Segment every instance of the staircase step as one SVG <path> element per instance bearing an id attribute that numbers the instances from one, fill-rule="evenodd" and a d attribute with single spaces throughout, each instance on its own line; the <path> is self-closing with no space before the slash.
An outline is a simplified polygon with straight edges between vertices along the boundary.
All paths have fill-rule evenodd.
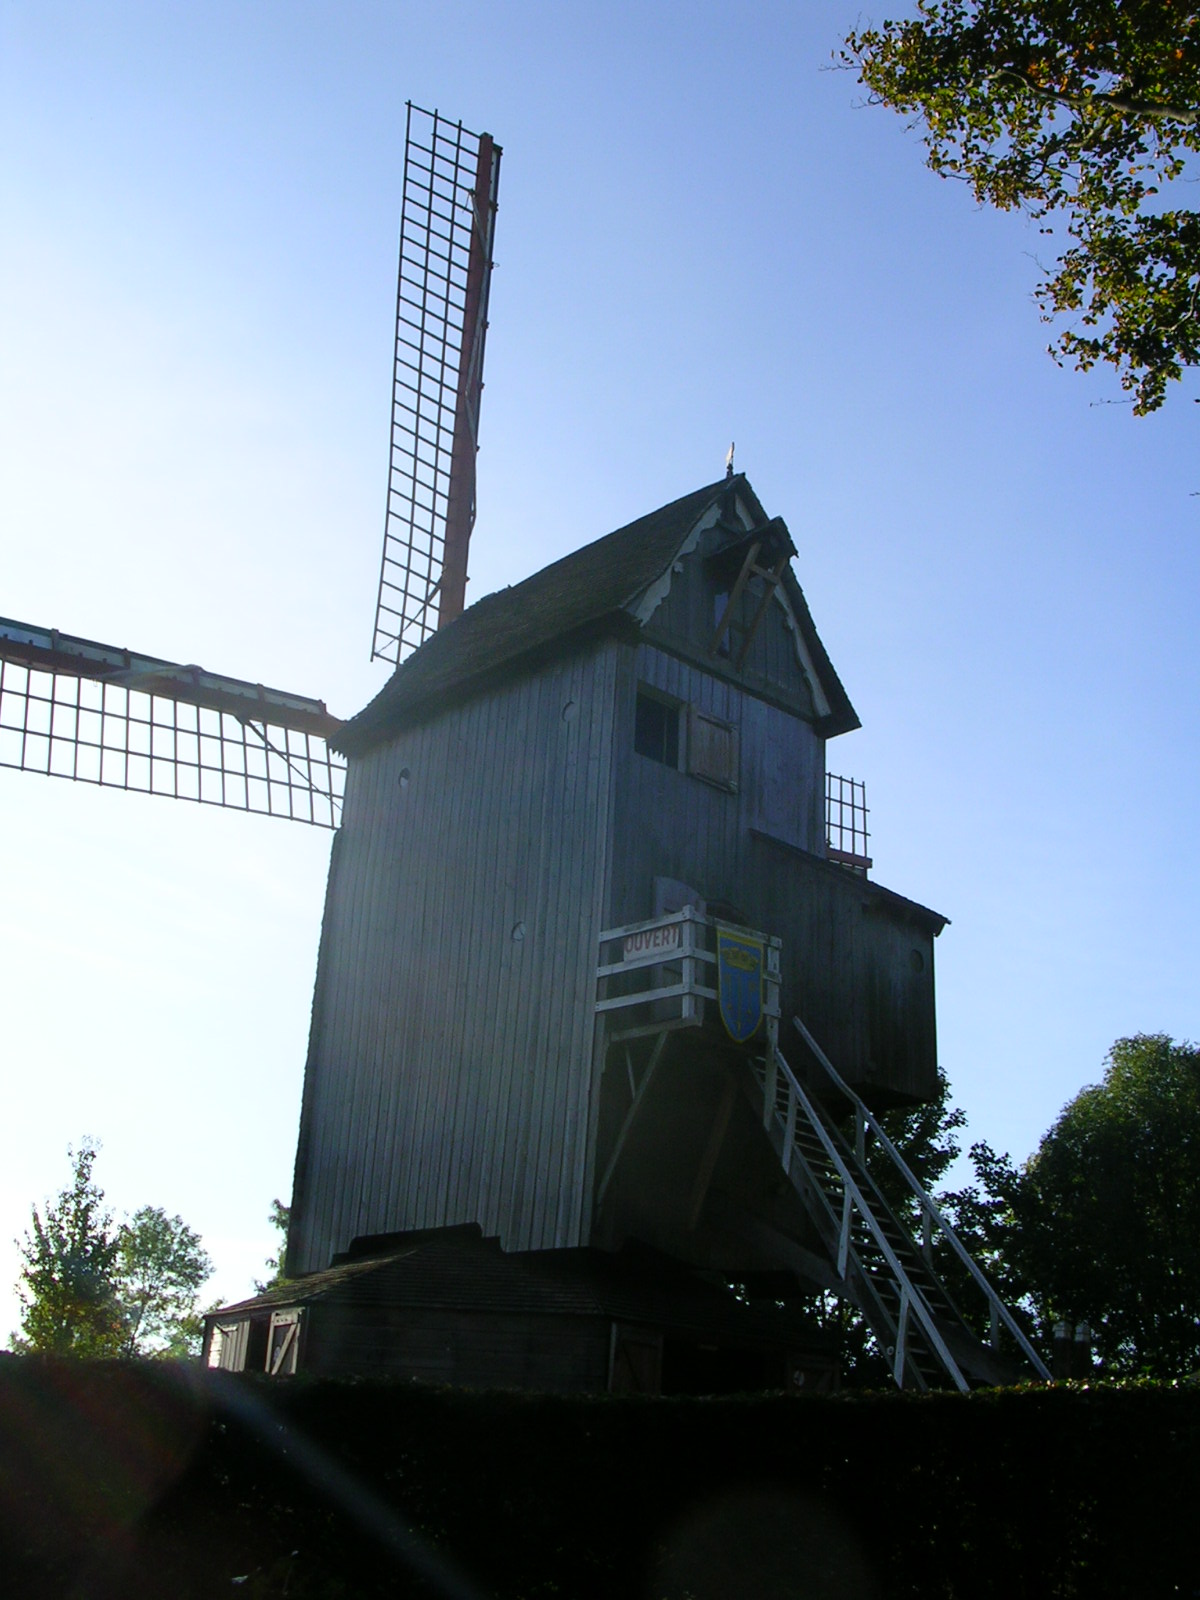
<path id="1" fill-rule="evenodd" d="M 957 1382 L 923 1326 L 919 1305 L 946 1345 L 965 1382 L 975 1387 L 993 1381 L 1003 1365 L 962 1320 L 922 1248 L 919 1223 L 914 1231 L 890 1209 L 873 1172 L 858 1157 L 857 1149 L 820 1104 L 809 1099 L 812 1121 L 799 1088 L 795 1088 L 793 1133 L 788 1149 L 787 1119 L 794 1080 L 779 1054 L 771 1130 L 776 1149 L 787 1150 L 788 1176 L 834 1256 L 838 1246 L 830 1241 L 831 1218 L 840 1226 L 846 1196 L 840 1165 L 850 1175 L 872 1220 L 868 1221 L 858 1203 L 853 1208 L 849 1242 L 849 1283 L 881 1350 L 887 1351 L 906 1291 L 911 1299 L 906 1334 L 904 1385 L 935 1388 Z M 751 1061 L 751 1080 L 757 1084 L 760 1109 L 769 1077 L 766 1060 Z M 870 1148 L 877 1172 L 887 1163 L 886 1146 L 875 1141 Z M 854 1096 L 833 1074 L 842 1092 Z"/>

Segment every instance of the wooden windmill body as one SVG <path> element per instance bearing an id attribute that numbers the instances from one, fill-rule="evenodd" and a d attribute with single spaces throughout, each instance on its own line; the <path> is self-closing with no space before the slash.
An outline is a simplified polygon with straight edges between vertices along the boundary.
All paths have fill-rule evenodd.
<path id="1" fill-rule="evenodd" d="M 0 629 L 0 762 L 336 825 L 320 947 L 287 1256 L 292 1282 L 208 1317 L 204 1359 L 232 1369 L 368 1371 L 558 1388 L 760 1387 L 828 1379 L 834 1363 L 804 1315 L 805 1296 L 832 1291 L 858 1304 L 901 1386 L 988 1381 L 1011 1370 L 998 1352 L 1002 1328 L 1036 1369 L 1040 1363 L 887 1139 L 875 1113 L 936 1092 L 933 944 L 944 918 L 869 881 L 864 827 L 830 838 L 825 741 L 858 725 L 791 568 L 793 541 L 743 477 L 730 474 L 582 548 L 524 582 L 463 609 L 499 152 L 492 140 L 412 110 L 406 156 L 391 467 L 374 651 L 396 669 L 365 710 L 340 725 L 319 703 L 12 622 Z M 981 1305 L 962 1314 L 936 1271 L 934 1243 L 965 1270 Z M 906 1221 L 890 1209 L 878 1162 L 910 1187 Z M 754 1025 L 730 1027 L 729 1000 L 739 982 Z M 737 978 L 733 953 L 761 966 Z"/>
<path id="2" fill-rule="evenodd" d="M 825 860 L 825 738 L 858 724 L 787 566 L 744 653 L 752 593 L 714 647 L 719 607 L 758 527 L 781 555 L 791 544 L 781 523 L 770 523 L 743 477 L 703 488 L 475 606 L 406 661 L 378 697 L 336 735 L 350 759 L 346 800 L 329 882 L 298 1163 L 290 1259 L 301 1272 L 323 1267 L 356 1236 L 475 1222 L 510 1250 L 589 1245 L 598 1226 L 612 1239 L 621 1226 L 597 1215 L 593 1196 L 606 1160 L 607 1103 L 596 1006 L 602 932 L 694 904 L 782 938 L 785 1001 L 804 1013 L 851 1080 L 882 1103 L 926 1098 L 936 1086 L 931 939 L 944 920 Z M 676 1235 L 662 1181 L 654 1240 L 702 1260 L 705 1245 Z M 684 1113 L 698 1090 L 684 1081 L 679 1106 Z"/>
<path id="3" fill-rule="evenodd" d="M 305 1085 L 288 1261 L 313 1282 L 310 1353 L 317 1364 L 385 1362 L 360 1309 L 345 1301 L 347 1273 L 375 1260 L 380 1286 L 466 1229 L 525 1272 L 583 1271 L 596 1252 L 654 1251 L 660 1272 L 682 1272 L 675 1295 L 639 1317 L 611 1318 L 608 1383 L 626 1382 L 651 1349 L 650 1374 L 694 1369 L 696 1348 L 754 1349 L 776 1385 L 820 1372 L 823 1353 L 787 1318 L 748 1341 L 723 1327 L 689 1343 L 687 1308 L 699 1280 L 769 1280 L 778 1302 L 846 1282 L 807 1196 L 763 1121 L 780 1015 L 795 1009 L 842 1067 L 841 1090 L 823 1079 L 817 1091 L 846 1106 L 914 1104 L 936 1091 L 932 945 L 945 919 L 867 880 L 864 861 L 831 860 L 826 831 L 826 740 L 858 725 L 791 568 L 792 540 L 740 475 L 699 489 L 474 606 L 403 662 L 385 689 L 335 737 L 349 759 L 346 804 L 330 875 Z M 721 1024 L 712 934 L 717 927 L 761 932 L 772 973 L 763 1025 L 739 1045 Z M 421 1376 L 529 1382 L 505 1341 L 429 1346 L 428 1328 L 400 1364 Z M 524 1344 L 549 1382 L 580 1369 L 586 1330 L 564 1316 L 557 1362 L 532 1337 L 541 1314 L 529 1300 Z M 472 1309 L 480 1327 L 499 1312 L 482 1288 Z M 478 1243 L 461 1240 L 461 1272 L 479 1271 Z M 785 1091 L 782 1135 L 797 1138 Z"/>

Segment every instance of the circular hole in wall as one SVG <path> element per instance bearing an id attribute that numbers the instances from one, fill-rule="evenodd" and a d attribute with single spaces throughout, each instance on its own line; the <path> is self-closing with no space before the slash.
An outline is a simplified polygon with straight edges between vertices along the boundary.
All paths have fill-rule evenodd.
<path id="1" fill-rule="evenodd" d="M 406 790 L 409 785 L 411 776 L 409 768 L 405 767 L 400 770 L 397 780 L 397 786 L 401 791 Z"/>
<path id="2" fill-rule="evenodd" d="M 513 925 L 511 932 L 511 937 L 514 942 L 520 942 L 524 940 L 525 936 L 525 924 L 519 921 Z"/>
<path id="3" fill-rule="evenodd" d="M 563 706 L 561 715 L 563 722 L 568 723 L 572 722 L 576 717 L 578 713 L 578 705 L 576 701 L 572 700 L 568 700 Z"/>
<path id="4" fill-rule="evenodd" d="M 919 973 L 925 971 L 925 959 L 921 951 L 914 948 L 910 954 L 910 963 L 913 971 Z"/>

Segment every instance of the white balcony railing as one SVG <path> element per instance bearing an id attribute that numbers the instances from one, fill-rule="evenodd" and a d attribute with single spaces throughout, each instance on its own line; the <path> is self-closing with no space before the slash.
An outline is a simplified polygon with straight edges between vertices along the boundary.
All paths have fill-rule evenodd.
<path id="1" fill-rule="evenodd" d="M 609 1039 L 636 1037 L 704 1024 L 706 1002 L 717 1001 L 717 930 L 735 926 L 702 914 L 690 905 L 680 911 L 606 930 L 600 934 L 596 1010 L 599 1015 L 617 1014 L 610 1021 L 621 1024 Z M 779 1017 L 780 940 L 740 926 L 736 931 L 762 940 L 764 947 L 763 986 L 763 1015 L 775 1019 Z"/>

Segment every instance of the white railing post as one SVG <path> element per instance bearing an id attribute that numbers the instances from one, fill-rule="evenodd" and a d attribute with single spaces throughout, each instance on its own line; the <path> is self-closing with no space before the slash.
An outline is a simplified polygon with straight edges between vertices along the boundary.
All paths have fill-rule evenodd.
<path id="1" fill-rule="evenodd" d="M 845 1280 L 846 1276 L 849 1252 L 853 1201 L 850 1189 L 843 1179 L 844 1187 L 843 1208 L 838 1250 L 837 1270 L 839 1279 Z"/>
<path id="2" fill-rule="evenodd" d="M 773 1024 L 775 1030 L 775 1042 L 777 1042 L 779 1011 L 779 996 L 781 980 L 781 940 L 775 936 L 767 941 L 765 949 L 765 971 L 766 1011 L 769 1029 Z"/>
<path id="3" fill-rule="evenodd" d="M 682 946 L 682 970 L 681 974 L 684 993 L 682 998 L 681 1017 L 686 1021 L 696 1020 L 698 1002 L 695 993 L 695 949 L 696 927 L 694 908 L 689 904 L 683 907 L 683 921 L 681 926 Z"/>
<path id="4" fill-rule="evenodd" d="M 907 1283 L 902 1285 L 893 1366 L 893 1377 L 898 1387 L 904 1388 L 904 1371 L 906 1360 L 906 1345 L 911 1295 Z"/>
<path id="5" fill-rule="evenodd" d="M 777 1083 L 777 1064 L 778 1054 L 769 1041 L 765 1057 L 763 1119 L 763 1127 L 769 1130 L 775 1111 L 775 1106 Z"/>
<path id="6" fill-rule="evenodd" d="M 791 1163 L 795 1139 L 797 1112 L 797 1101 L 794 1089 L 790 1081 L 787 1081 L 787 1106 L 783 1158 L 783 1165 L 785 1173 L 790 1172 Z"/>

